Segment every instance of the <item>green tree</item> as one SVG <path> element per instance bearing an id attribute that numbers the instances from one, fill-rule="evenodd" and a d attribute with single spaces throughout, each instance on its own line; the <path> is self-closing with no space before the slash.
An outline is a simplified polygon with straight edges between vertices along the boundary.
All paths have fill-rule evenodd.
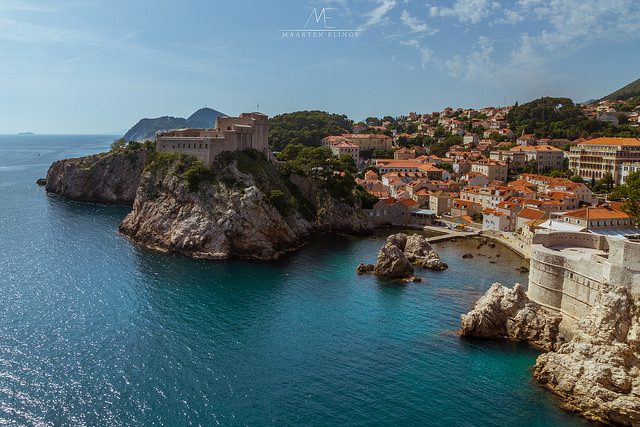
<path id="1" fill-rule="evenodd" d="M 640 172 L 632 172 L 627 178 L 625 184 L 617 187 L 612 194 L 612 198 L 615 200 L 624 200 L 623 207 L 622 205 L 623 210 L 636 219 L 636 221 L 640 221 Z"/>
<path id="2" fill-rule="evenodd" d="M 344 115 L 333 114 L 321 111 L 313 110 L 315 111 L 301 111 L 277 115 L 269 119 L 269 142 L 273 150 L 277 151 L 281 151 L 289 144 L 301 144 L 307 146 L 319 146 L 322 138 L 331 135 L 338 135 L 352 131 L 353 122 Z"/>

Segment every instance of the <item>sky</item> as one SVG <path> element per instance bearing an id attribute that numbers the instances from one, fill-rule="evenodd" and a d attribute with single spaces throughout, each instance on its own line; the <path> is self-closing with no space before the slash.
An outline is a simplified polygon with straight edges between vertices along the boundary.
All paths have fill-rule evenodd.
<path id="1" fill-rule="evenodd" d="M 209 0 L 0 0 L 0 133 L 123 133 L 141 118 L 168 115 L 186 117 L 205 105 L 230 115 L 258 109 L 269 115 L 307 109 L 318 109 L 347 115 L 355 120 L 378 116 L 438 111 L 447 106 L 476 108 L 525 102 L 543 96 L 567 96 L 578 102 L 601 97 L 640 77 L 640 0 L 324 0 L 320 1 L 266 0 L 225 1 Z M 305 33 L 282 30 L 311 30 L 316 37 L 294 37 Z"/>

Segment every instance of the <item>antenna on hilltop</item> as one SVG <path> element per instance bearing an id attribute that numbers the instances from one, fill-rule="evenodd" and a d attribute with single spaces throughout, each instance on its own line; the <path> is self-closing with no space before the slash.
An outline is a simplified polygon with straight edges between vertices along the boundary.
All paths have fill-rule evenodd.
<path id="1" fill-rule="evenodd" d="M 259 103 L 257 103 L 257 107 L 256 112 L 259 112 L 260 110 Z"/>

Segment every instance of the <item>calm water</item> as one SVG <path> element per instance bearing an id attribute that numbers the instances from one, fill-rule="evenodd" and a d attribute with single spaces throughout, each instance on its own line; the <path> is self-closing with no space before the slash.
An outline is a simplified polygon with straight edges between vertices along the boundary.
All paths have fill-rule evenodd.
<path id="1" fill-rule="evenodd" d="M 581 425 L 583 421 L 556 408 L 554 398 L 531 382 L 530 370 L 537 353 L 525 347 L 507 343 L 463 341 L 456 334 L 460 316 L 493 281 L 527 281 L 515 268 L 523 262 L 505 249 L 482 249 L 486 257 L 478 256 L 474 243 L 458 242 L 437 246 L 450 269 L 444 272 L 423 272 L 424 284 L 386 285 L 371 277 L 357 277 L 353 270 L 361 260 L 372 261 L 383 240 L 334 237 L 320 238 L 298 253 L 276 264 L 234 261 L 210 262 L 158 254 L 139 249 L 117 234 L 117 226 L 128 208 L 77 203 L 49 196 L 33 182 L 44 175 L 52 160 L 103 151 L 115 137 L 106 136 L 0 136 L 0 425 L 252 425 L 275 424 L 302 425 L 539 425 Z M 472 260 L 460 259 L 466 251 L 477 255 Z M 487 262 L 498 254 L 500 264 Z"/>

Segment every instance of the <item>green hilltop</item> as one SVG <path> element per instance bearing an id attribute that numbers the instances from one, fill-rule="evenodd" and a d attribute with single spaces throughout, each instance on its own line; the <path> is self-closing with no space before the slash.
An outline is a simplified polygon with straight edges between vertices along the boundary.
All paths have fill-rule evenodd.
<path id="1" fill-rule="evenodd" d="M 640 79 L 639 79 L 621 88 L 602 98 L 601 100 L 615 101 L 616 100 L 626 100 L 630 98 L 640 96 Z"/>

